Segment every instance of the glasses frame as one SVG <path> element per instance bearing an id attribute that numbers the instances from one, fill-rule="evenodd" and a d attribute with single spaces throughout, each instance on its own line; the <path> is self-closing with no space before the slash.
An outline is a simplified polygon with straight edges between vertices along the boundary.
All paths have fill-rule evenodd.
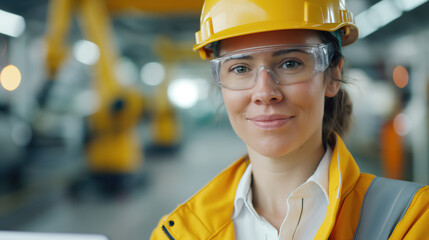
<path id="1" fill-rule="evenodd" d="M 261 71 L 265 69 L 272 77 L 275 82 L 280 85 L 290 85 L 288 84 L 281 84 L 277 77 L 271 69 L 265 65 L 258 66 L 258 71 L 253 83 L 250 87 L 240 88 L 234 88 L 226 86 L 221 83 L 220 71 L 223 60 L 230 58 L 232 56 L 241 54 L 244 55 L 250 55 L 256 53 L 272 51 L 286 49 L 308 49 L 306 52 L 313 54 L 313 59 L 315 60 L 314 67 L 314 71 L 312 77 L 316 74 L 320 72 L 324 72 L 329 66 L 332 59 L 334 55 L 334 47 L 332 43 L 323 43 L 319 44 L 304 45 L 292 44 L 288 44 L 272 45 L 257 47 L 242 49 L 224 54 L 210 61 L 212 70 L 213 77 L 216 85 L 220 87 L 232 90 L 245 90 L 253 88 L 256 84 L 256 82 Z"/>

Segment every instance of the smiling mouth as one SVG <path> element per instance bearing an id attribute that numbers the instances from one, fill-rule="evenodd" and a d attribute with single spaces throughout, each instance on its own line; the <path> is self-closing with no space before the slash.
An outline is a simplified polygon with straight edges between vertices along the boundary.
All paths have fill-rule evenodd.
<path id="1" fill-rule="evenodd" d="M 261 129 L 268 130 L 277 129 L 282 127 L 288 123 L 288 122 L 296 117 L 292 116 L 279 116 L 275 115 L 267 116 L 263 115 L 265 116 L 259 116 L 252 118 L 247 119 L 254 124 L 257 127 Z"/>

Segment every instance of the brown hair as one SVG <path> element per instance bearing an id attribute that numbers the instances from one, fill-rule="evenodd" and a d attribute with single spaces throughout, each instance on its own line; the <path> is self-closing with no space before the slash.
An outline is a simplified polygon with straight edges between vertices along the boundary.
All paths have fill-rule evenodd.
<path id="1" fill-rule="evenodd" d="M 336 133 L 341 136 L 342 136 L 348 131 L 351 124 L 352 104 L 351 100 L 348 94 L 344 88 L 341 85 L 338 93 L 333 97 L 325 97 L 324 112 L 322 131 L 322 139 L 324 144 L 328 144 L 329 146 L 334 147 L 336 143 Z M 325 43 L 332 42 L 335 50 L 334 55 L 332 59 L 330 64 L 330 68 L 336 67 L 339 63 L 343 56 L 341 52 L 341 47 L 337 38 L 333 34 L 326 32 L 321 31 L 320 34 L 321 41 Z M 339 81 L 342 83 L 346 83 L 346 81 L 342 79 L 332 79 L 335 81 Z M 329 67 L 327 73 L 330 74 Z"/>

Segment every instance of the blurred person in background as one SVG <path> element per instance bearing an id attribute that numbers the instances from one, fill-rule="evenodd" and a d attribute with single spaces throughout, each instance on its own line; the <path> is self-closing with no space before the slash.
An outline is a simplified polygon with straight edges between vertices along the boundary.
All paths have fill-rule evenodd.
<path id="1" fill-rule="evenodd" d="M 397 179 L 401 180 L 406 179 L 406 149 L 404 133 L 406 132 L 406 124 L 403 113 L 405 104 L 405 96 L 398 91 L 396 91 L 394 97 L 393 106 L 391 110 L 387 115 L 380 129 L 380 156 L 383 175 L 388 178 Z"/>
<path id="2" fill-rule="evenodd" d="M 414 183 L 385 179 L 361 172 L 340 137 L 349 129 L 352 107 L 348 94 L 342 87 L 343 58 L 342 47 L 357 41 L 358 31 L 352 15 L 341 0 L 312 0 L 304 1 L 282 0 L 206 0 L 201 17 L 201 29 L 196 34 L 196 44 L 193 49 L 198 51 L 203 59 L 210 59 L 215 82 L 221 89 L 224 102 L 232 127 L 247 146 L 248 154 L 234 163 L 216 177 L 199 192 L 171 213 L 162 218 L 152 235 L 152 239 L 374 239 L 427 239 L 426 229 L 429 225 L 429 187 Z"/>

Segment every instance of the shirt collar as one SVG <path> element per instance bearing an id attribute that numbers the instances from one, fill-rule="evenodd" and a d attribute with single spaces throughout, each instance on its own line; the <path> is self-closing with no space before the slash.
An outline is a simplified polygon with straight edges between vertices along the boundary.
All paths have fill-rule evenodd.
<path id="1" fill-rule="evenodd" d="M 326 151 L 318 166 L 316 170 L 313 174 L 306 182 L 310 182 L 311 181 L 315 183 L 320 187 L 323 192 L 326 199 L 329 203 L 328 191 L 329 193 L 329 169 L 330 163 L 332 156 L 332 149 L 328 146 L 327 145 L 326 150 Z"/>
<path id="2" fill-rule="evenodd" d="M 242 210 L 243 206 L 247 203 L 252 201 L 251 191 L 252 171 L 252 164 L 249 164 L 246 170 L 242 176 L 237 188 L 235 197 L 234 202 L 234 209 L 232 219 L 236 218 Z M 332 152 L 331 148 L 327 145 L 325 153 L 319 164 L 317 168 L 313 174 L 303 185 L 308 182 L 314 182 L 322 191 L 325 197 L 327 202 L 329 202 L 328 192 L 329 182 L 329 171 L 330 161 L 332 156 Z"/>
<path id="3" fill-rule="evenodd" d="M 246 201 L 252 201 L 252 197 L 249 193 L 251 192 L 251 188 L 252 174 L 251 175 L 252 164 L 249 164 L 246 170 L 242 176 L 240 181 L 238 185 L 234 201 L 234 211 L 232 217 L 233 219 L 236 218 L 241 211 Z"/>

